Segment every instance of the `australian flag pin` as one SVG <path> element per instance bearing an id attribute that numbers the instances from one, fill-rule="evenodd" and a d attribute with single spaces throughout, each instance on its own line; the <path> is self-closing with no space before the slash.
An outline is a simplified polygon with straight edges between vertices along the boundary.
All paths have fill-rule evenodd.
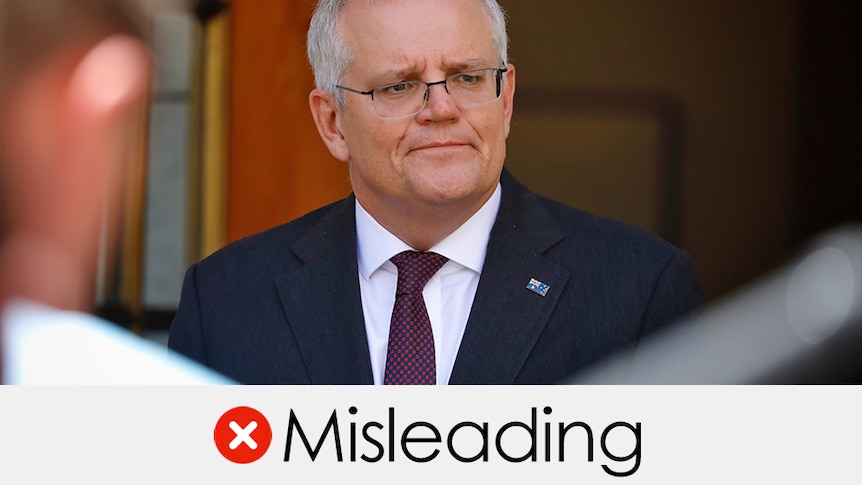
<path id="1" fill-rule="evenodd" d="M 528 289 L 539 295 L 544 297 L 547 293 L 550 288 L 550 286 L 535 279 L 536 278 L 531 278 L 529 282 L 526 287 Z"/>

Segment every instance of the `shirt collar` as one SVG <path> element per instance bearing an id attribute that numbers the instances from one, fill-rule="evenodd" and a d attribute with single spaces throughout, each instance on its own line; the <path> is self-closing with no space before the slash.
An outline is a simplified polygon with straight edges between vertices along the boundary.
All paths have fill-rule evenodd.
<path id="1" fill-rule="evenodd" d="M 450 260 L 481 274 L 491 230 L 496 219 L 500 204 L 501 188 L 499 182 L 494 192 L 485 204 L 456 230 L 429 250 L 447 257 Z M 362 277 L 367 279 L 393 256 L 403 251 L 413 249 L 379 224 L 362 206 L 357 199 L 356 204 L 356 220 L 359 270 Z"/>

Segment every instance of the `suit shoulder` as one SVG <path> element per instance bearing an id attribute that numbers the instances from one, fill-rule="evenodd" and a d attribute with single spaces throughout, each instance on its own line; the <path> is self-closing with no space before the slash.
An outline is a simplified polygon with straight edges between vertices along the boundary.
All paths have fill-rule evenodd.
<path id="1" fill-rule="evenodd" d="M 586 275 L 588 281 L 615 281 L 610 285 L 618 289 L 640 287 L 641 291 L 630 291 L 626 294 L 631 295 L 660 293 L 674 295 L 672 299 L 656 301 L 675 305 L 670 313 L 676 315 L 685 314 L 701 306 L 697 272 L 694 262 L 690 254 L 656 235 L 632 224 L 571 207 L 553 200 L 542 198 L 542 202 L 564 235 L 563 240 L 546 254 L 550 257 L 575 272 Z"/>
<path id="2" fill-rule="evenodd" d="M 652 255 L 664 259 L 669 258 L 681 250 L 669 242 L 650 232 L 633 224 L 610 217 L 596 214 L 564 204 L 558 201 L 538 196 L 542 204 L 548 211 L 552 218 L 566 236 L 568 243 L 580 246 L 588 245 L 601 252 L 622 252 L 626 254 L 641 256 Z"/>
<path id="3" fill-rule="evenodd" d="M 508 172 L 504 170 L 501 178 L 504 198 L 500 211 L 505 225 L 509 225 L 526 238 L 538 237 L 542 242 L 537 247 L 544 247 L 546 243 L 557 241 L 565 249 L 598 254 L 602 253 L 606 254 L 624 252 L 660 254 L 667 258 L 680 250 L 656 235 L 629 223 L 576 208 L 538 194 L 523 185 Z"/>
<path id="4" fill-rule="evenodd" d="M 227 244 L 202 260 L 196 265 L 200 268 L 240 266 L 246 268 L 250 265 L 267 272 L 278 270 L 284 265 L 280 263 L 296 259 L 291 250 L 295 242 L 308 233 L 312 228 L 338 208 L 347 204 L 348 200 L 341 200 L 310 212 L 296 219 L 242 238 Z"/>

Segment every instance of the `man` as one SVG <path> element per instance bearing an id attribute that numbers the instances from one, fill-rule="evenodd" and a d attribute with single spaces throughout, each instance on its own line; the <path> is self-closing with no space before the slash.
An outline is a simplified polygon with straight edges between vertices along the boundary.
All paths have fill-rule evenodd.
<path id="1" fill-rule="evenodd" d="M 229 383 L 233 382 L 181 356 L 166 353 L 164 348 L 90 315 L 93 305 L 98 256 L 105 226 L 114 227 L 105 218 L 118 215 L 124 168 L 140 130 L 150 77 L 150 55 L 130 4 L 113 0 L 0 0 L 0 163 L 2 234 L 0 241 L 0 355 L 0 382 L 7 384 L 110 384 Z"/>
<path id="2" fill-rule="evenodd" d="M 515 90 L 515 67 L 507 63 L 505 15 L 494 0 L 401 1 L 323 0 L 318 4 L 310 26 L 307 48 L 318 86 L 310 95 L 311 112 L 323 141 L 335 157 L 348 163 L 353 195 L 292 222 L 236 242 L 188 269 L 169 346 L 243 383 L 306 384 L 436 383 L 441 384 L 546 384 L 560 381 L 701 305 L 694 269 L 689 255 L 633 227 L 587 214 L 532 194 L 503 169 Z M 428 278 L 424 290 L 406 289 L 409 274 Z M 429 259 L 428 267 L 405 269 L 406 259 Z"/>

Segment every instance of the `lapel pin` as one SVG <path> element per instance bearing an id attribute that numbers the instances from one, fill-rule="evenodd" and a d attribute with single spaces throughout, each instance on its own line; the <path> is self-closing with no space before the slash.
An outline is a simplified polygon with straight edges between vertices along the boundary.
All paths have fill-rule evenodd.
<path id="1" fill-rule="evenodd" d="M 526 287 L 528 289 L 539 295 L 544 297 L 547 293 L 550 288 L 550 286 L 535 279 L 536 278 L 531 278 L 529 282 Z"/>

